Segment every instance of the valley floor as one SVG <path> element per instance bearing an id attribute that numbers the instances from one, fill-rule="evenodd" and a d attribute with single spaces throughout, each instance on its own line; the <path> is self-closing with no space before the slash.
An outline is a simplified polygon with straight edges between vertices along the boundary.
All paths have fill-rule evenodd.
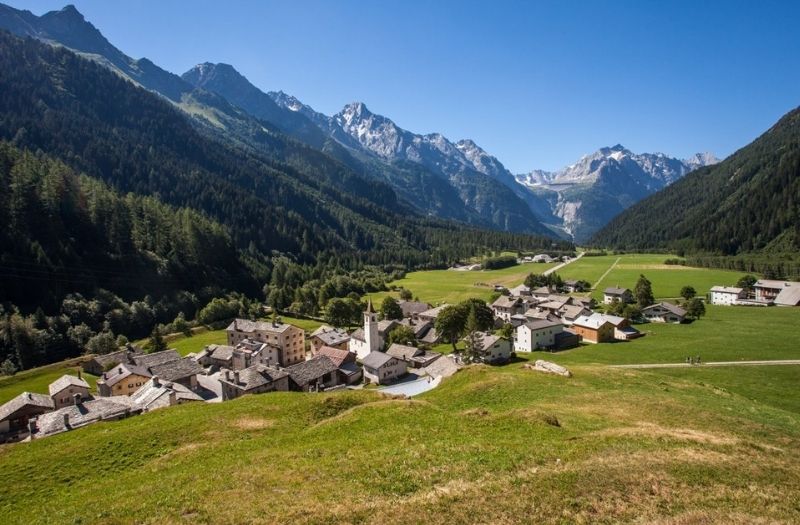
<path id="1" fill-rule="evenodd" d="M 647 336 L 627 343 L 588 345 L 564 352 L 527 354 L 504 366 L 472 365 L 412 400 L 396 398 L 371 390 L 316 394 L 280 393 L 251 396 L 220 404 L 187 404 L 112 423 L 104 423 L 34 442 L 0 447 L 0 512 L 4 523 L 508 523 L 800 523 L 800 406 L 800 365 L 622 369 L 608 365 L 682 363 L 686 356 L 702 355 L 703 361 L 800 360 L 800 308 L 709 307 L 706 317 L 687 325 L 642 325 Z M 600 284 L 630 286 L 641 271 L 651 279 L 657 296 L 666 298 L 688 283 L 702 293 L 712 284 L 730 284 L 738 278 L 735 272 L 663 268 L 655 256 L 624 256 Z M 583 258 L 559 273 L 595 282 L 617 258 Z M 451 293 L 445 281 L 408 274 L 422 300 Z M 545 375 L 522 368 L 525 363 L 542 357 L 570 368 L 573 378 Z M 185 354 L 220 336 L 217 331 L 175 341 Z M 0 393 L 37 378 L 32 370 L 27 377 L 0 379 Z M 430 297 L 421 283 L 433 282 Z M 475 271 L 472 282 L 484 279 Z"/>

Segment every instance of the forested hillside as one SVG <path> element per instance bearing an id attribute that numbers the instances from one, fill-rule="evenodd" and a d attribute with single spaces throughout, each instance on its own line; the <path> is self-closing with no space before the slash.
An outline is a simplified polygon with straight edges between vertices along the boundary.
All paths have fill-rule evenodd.
<path id="1" fill-rule="evenodd" d="M 592 245 L 625 249 L 663 248 L 689 253 L 706 253 L 730 255 L 760 251 L 779 253 L 796 253 L 800 248 L 800 109 L 795 109 L 786 115 L 763 135 L 719 164 L 699 169 L 630 208 L 615 218 L 592 239 Z"/>

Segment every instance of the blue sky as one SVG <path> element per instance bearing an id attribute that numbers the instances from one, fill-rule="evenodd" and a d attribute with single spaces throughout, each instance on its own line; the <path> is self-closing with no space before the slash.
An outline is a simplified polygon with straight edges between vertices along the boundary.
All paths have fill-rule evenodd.
<path id="1" fill-rule="evenodd" d="M 144 0 L 139 1 L 73 0 L 74 5 L 115 45 L 133 58 L 146 57 L 177 74 L 202 61 L 231 63 L 262 90 L 282 90 L 329 115 L 350 101 L 363 101 L 374 112 L 388 116 L 400 126 L 418 133 L 440 132 L 451 139 L 472 138 L 514 172 L 559 168 L 598 148 L 621 143 L 636 152 L 659 151 L 682 158 L 698 151 L 711 151 L 722 158 L 754 139 L 786 112 L 800 105 L 800 2 L 752 1 L 609 1 L 495 2 L 401 1 L 213 1 Z M 38 14 L 63 7 L 65 2 L 49 0 L 5 1 Z"/>

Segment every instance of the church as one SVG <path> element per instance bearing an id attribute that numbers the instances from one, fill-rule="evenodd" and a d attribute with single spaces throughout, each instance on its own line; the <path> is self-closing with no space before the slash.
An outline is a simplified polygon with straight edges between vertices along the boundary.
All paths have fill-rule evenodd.
<path id="1" fill-rule="evenodd" d="M 350 335 L 349 350 L 357 354 L 358 359 L 363 360 L 369 353 L 382 350 L 383 344 L 383 340 L 380 335 L 378 318 L 377 314 L 374 310 L 371 299 L 368 302 L 367 308 L 363 315 L 364 323 L 362 328 L 358 329 Z"/>

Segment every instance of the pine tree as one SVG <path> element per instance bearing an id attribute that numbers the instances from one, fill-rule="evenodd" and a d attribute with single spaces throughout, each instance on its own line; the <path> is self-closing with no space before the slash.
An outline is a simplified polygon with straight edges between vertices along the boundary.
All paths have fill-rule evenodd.
<path id="1" fill-rule="evenodd" d="M 482 359 L 484 347 L 483 346 L 483 337 L 479 330 L 479 325 L 475 305 L 471 305 L 466 324 L 466 347 L 465 358 L 467 362 L 478 362 Z"/>
<path id="2" fill-rule="evenodd" d="M 153 330 L 150 337 L 150 353 L 159 352 L 167 349 L 167 345 L 162 336 L 160 328 L 157 325 Z"/>
<path id="3" fill-rule="evenodd" d="M 640 308 L 644 308 L 655 303 L 652 288 L 652 283 L 641 273 L 634 290 L 634 296 L 639 307 Z"/>

